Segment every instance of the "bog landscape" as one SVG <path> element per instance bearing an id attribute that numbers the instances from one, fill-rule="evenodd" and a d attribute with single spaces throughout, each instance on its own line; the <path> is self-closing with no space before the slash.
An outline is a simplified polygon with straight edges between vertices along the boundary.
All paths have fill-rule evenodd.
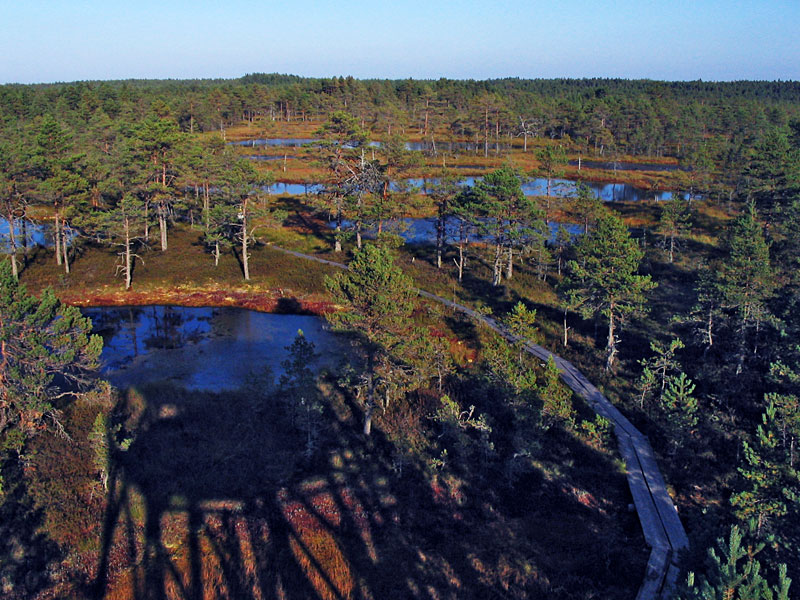
<path id="1" fill-rule="evenodd" d="M 0 86 L 0 595 L 4 598 L 213 599 L 551 598 L 556 599 L 793 599 L 800 565 L 800 476 L 794 466 L 800 429 L 800 264 L 800 84 L 793 82 L 666 82 L 632 79 L 390 79 L 318 78 L 255 73 L 237 79 L 131 80 Z"/>

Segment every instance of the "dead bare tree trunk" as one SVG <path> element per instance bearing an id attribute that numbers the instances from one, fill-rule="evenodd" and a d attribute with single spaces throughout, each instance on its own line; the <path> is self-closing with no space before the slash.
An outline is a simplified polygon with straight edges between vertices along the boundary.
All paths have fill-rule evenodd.
<path id="1" fill-rule="evenodd" d="M 56 211 L 54 217 L 54 235 L 56 259 L 57 265 L 61 266 L 62 264 L 61 242 L 60 221 L 58 209 L 56 206 Z"/>
<path id="2" fill-rule="evenodd" d="M 484 157 L 488 157 L 488 126 L 489 122 L 488 118 L 489 110 L 488 105 L 485 109 L 484 137 Z"/>
<path id="3" fill-rule="evenodd" d="M 501 265 L 502 261 L 502 248 L 500 244 L 496 244 L 495 249 L 495 255 L 493 263 L 493 278 L 492 285 L 497 286 L 500 284 L 502 271 Z"/>
<path id="4" fill-rule="evenodd" d="M 209 183 L 206 181 L 203 186 L 203 211 L 204 215 L 205 227 L 206 233 L 209 229 L 210 225 L 210 200 Z"/>
<path id="5" fill-rule="evenodd" d="M 132 278 L 131 268 L 132 266 L 131 245 L 130 234 L 130 226 L 129 219 L 126 217 L 124 221 L 125 243 L 125 289 L 129 290 L 131 286 Z"/>
<path id="6" fill-rule="evenodd" d="M 167 228 L 166 215 L 163 206 L 159 205 L 158 212 L 158 220 L 160 233 L 161 251 L 163 252 L 168 249 Z"/>
<path id="7" fill-rule="evenodd" d="M 613 366 L 617 352 L 615 330 L 614 306 L 612 305 L 609 310 L 609 321 L 607 345 L 607 350 L 606 371 L 610 371 Z"/>
<path id="8" fill-rule="evenodd" d="M 61 246 L 63 253 L 63 262 L 65 269 L 66 274 L 70 274 L 70 268 L 68 250 L 68 239 L 66 231 L 66 227 L 64 221 L 62 220 L 61 232 L 62 240 Z"/>
<path id="9" fill-rule="evenodd" d="M 244 280 L 250 281 L 248 249 L 248 238 L 247 215 L 247 198 L 243 199 L 242 218 L 242 260 L 244 276 Z"/>

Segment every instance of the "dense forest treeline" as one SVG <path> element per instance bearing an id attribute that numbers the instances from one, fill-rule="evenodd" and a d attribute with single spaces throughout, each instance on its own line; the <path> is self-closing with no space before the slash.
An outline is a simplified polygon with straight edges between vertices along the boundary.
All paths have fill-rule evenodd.
<path id="1" fill-rule="evenodd" d="M 696 154 L 718 156 L 742 144 L 752 145 L 771 128 L 783 126 L 798 117 L 800 86 L 797 82 L 661 82 L 642 80 L 589 79 L 579 80 L 530 80 L 508 79 L 479 81 L 439 80 L 358 80 L 351 77 L 323 79 L 301 78 L 297 76 L 252 74 L 236 80 L 78 82 L 67 84 L 0 86 L 0 109 L 5 122 L 31 119 L 49 112 L 77 127 L 99 109 L 112 118 L 125 114 L 142 116 L 156 97 L 167 104 L 183 129 L 211 131 L 260 116 L 285 119 L 322 119 L 333 110 L 347 110 L 379 132 L 395 129 L 414 130 L 427 137 L 445 130 L 456 136 L 522 136 L 560 138 L 568 136 L 579 146 L 599 152 L 615 151 L 635 155 L 673 155 L 690 162 L 700 160 Z"/>
<path id="2" fill-rule="evenodd" d="M 57 261 L 65 286 L 73 263 L 119 251 L 118 273 L 130 288 L 139 255 L 151 247 L 170 254 L 173 234 L 193 238 L 186 260 L 218 263 L 233 254 L 245 281 L 251 280 L 249 257 L 261 251 L 255 228 L 280 230 L 278 240 L 305 250 L 309 236 L 322 239 L 336 260 L 353 250 L 360 273 L 327 281 L 327 293 L 352 311 L 338 323 L 360 333 L 367 354 L 365 375 L 350 390 L 366 409 L 364 432 L 369 434 L 372 414 L 399 445 L 413 446 L 393 417 L 428 431 L 414 410 L 427 393 L 440 402 L 425 414 L 444 429 L 423 435 L 438 454 L 426 457 L 430 469 L 445 469 L 448 448 L 464 480 L 518 467 L 530 476 L 549 429 L 599 443 L 604 424 L 578 420 L 552 369 L 523 364 L 519 348 L 485 340 L 479 365 L 455 367 L 437 337 L 415 323 L 411 283 L 394 266 L 401 258 L 422 285 L 494 314 L 528 338 L 547 332 L 547 343 L 585 367 L 652 440 L 694 546 L 685 566 L 699 574 L 684 596 L 709 599 L 721 590 L 748 589 L 752 598 L 766 598 L 782 563 L 795 575 L 800 564 L 800 470 L 796 469 L 800 418 L 800 294 L 800 84 L 793 82 L 680 83 L 594 79 L 581 80 L 395 81 L 252 74 L 238 80 L 89 82 L 0 88 L 0 207 L 4 220 L 24 226 L 31 215 L 51 219 L 53 250 L 34 256 L 12 226 L 3 238 L 11 263 L 4 290 Z M 568 156 L 675 158 L 686 168 L 689 199 L 605 207 L 582 185 L 571 198 L 550 195 L 549 182 L 563 176 Z M 420 165 L 420 155 L 404 148 L 407 139 L 469 141 L 488 152 L 488 143 L 514 141 L 507 164 L 489 171 L 471 187 L 447 171 L 425 193 L 426 211 L 436 215 L 436 241 L 421 249 L 404 248 L 396 236 L 383 235 L 420 199 L 403 181 Z M 255 165 L 224 140 L 229 130 L 267 136 L 276 122 L 318 139 L 311 150 L 322 185 L 320 193 L 276 203 L 264 190 L 280 171 Z M 19 454 L 56 406 L 46 380 L 30 379 L 44 394 L 34 406 L 25 405 L 26 390 L 3 393 L 1 438 L 6 459 Z M 525 196 L 521 186 L 527 175 L 513 161 L 533 153 L 537 174 L 548 178 L 546 197 Z M 69 317 L 83 336 L 87 325 L 52 305 L 42 321 L 52 329 Z M 364 289 L 380 270 L 398 287 L 364 295 Z M 548 227 L 556 218 L 581 225 L 578 237 Z M 311 236 L 309 221 L 328 218 L 336 229 Z M 292 238 L 284 226 L 289 212 L 306 234 Z M 361 242 L 370 227 L 379 233 L 380 250 Z M 93 364 L 98 348 L 85 337 L 85 361 Z M 726 541 L 704 564 L 705 550 L 724 534 Z M 458 219 L 459 234 L 445 236 L 447 219 Z M 0 296 L 6 307 L 33 302 Z M 391 309 L 403 298 L 403 315 Z"/>

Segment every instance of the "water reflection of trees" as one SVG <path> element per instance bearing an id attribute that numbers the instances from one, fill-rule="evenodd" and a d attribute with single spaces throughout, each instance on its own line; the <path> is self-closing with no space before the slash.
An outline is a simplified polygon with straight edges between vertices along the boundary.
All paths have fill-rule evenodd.
<path id="1" fill-rule="evenodd" d="M 148 324 L 146 337 L 144 339 L 144 348 L 149 349 L 173 349 L 183 347 L 186 343 L 187 332 L 184 326 L 193 319 L 184 308 L 168 306 L 151 306 L 147 313 Z"/>

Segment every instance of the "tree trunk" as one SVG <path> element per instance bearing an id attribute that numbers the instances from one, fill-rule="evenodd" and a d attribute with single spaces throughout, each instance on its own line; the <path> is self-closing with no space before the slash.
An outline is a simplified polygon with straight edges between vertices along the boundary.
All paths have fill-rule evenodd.
<path id="1" fill-rule="evenodd" d="M 163 213 L 163 209 L 159 207 L 158 214 L 158 220 L 160 233 L 160 237 L 161 251 L 163 252 L 168 249 L 167 228 L 166 218 Z"/>
<path id="2" fill-rule="evenodd" d="M 244 279 L 248 281 L 250 280 L 249 268 L 248 251 L 247 207 L 247 199 L 243 200 L 242 221 L 242 260 L 244 275 Z"/>
<path id="3" fill-rule="evenodd" d="M 369 376 L 368 392 L 365 410 L 363 432 L 365 436 L 370 436 L 371 432 L 372 415 L 374 410 L 374 377 L 371 373 Z"/>
<path id="4" fill-rule="evenodd" d="M 712 309 L 709 309 L 708 314 L 707 324 L 705 334 L 708 346 L 711 347 L 713 344 L 712 330 L 713 318 L 713 313 Z"/>
<path id="5" fill-rule="evenodd" d="M 563 314 L 563 346 L 567 348 L 568 342 L 568 336 L 567 315 L 567 309 L 565 306 Z"/>
<path id="6" fill-rule="evenodd" d="M 341 240 L 342 222 L 342 217 L 341 200 L 337 198 L 336 205 L 336 224 L 335 243 L 334 252 L 341 252 L 342 250 Z"/>
<path id="7" fill-rule="evenodd" d="M 615 334 L 615 330 L 614 307 L 612 306 L 609 311 L 609 324 L 608 331 L 607 350 L 606 371 L 610 371 L 612 369 L 615 358 L 617 352 Z"/>
<path id="8" fill-rule="evenodd" d="M 66 230 L 66 224 L 62 218 L 61 229 L 61 235 L 62 239 L 61 244 L 63 255 L 63 261 L 65 269 L 66 274 L 70 274 L 70 268 L 68 250 L 68 242 Z"/>
<path id="9" fill-rule="evenodd" d="M 10 255 L 11 266 L 12 270 L 12 274 L 15 280 L 19 279 L 18 265 L 17 262 L 16 252 L 12 252 Z"/>
<path id="10" fill-rule="evenodd" d="M 500 284 L 502 271 L 501 262 L 502 264 L 502 248 L 500 244 L 496 244 L 495 251 L 495 255 L 493 265 L 493 278 L 492 285 L 497 286 Z"/>
<path id="11" fill-rule="evenodd" d="M 129 219 L 126 217 L 124 221 L 125 243 L 125 289 L 129 290 L 131 286 L 132 276 L 131 269 L 132 263 Z"/>
<path id="12" fill-rule="evenodd" d="M 149 201 L 145 201 L 144 206 L 144 237 L 145 243 L 149 243 Z"/>
<path id="13" fill-rule="evenodd" d="M 444 214 L 445 210 L 444 206 L 440 206 L 439 211 L 436 228 L 436 232 L 437 236 L 436 241 L 437 268 L 441 269 L 442 263 L 442 258 L 445 234 L 445 216 Z"/>
<path id="14" fill-rule="evenodd" d="M 459 242 L 458 246 L 459 252 L 459 258 L 457 262 L 458 272 L 458 281 L 461 282 L 465 265 L 465 247 L 468 242 L 468 236 L 464 232 L 464 225 L 462 220 L 461 231 L 459 237 Z"/>
<path id="15" fill-rule="evenodd" d="M 217 267 L 219 262 L 220 254 L 220 249 L 218 240 L 215 244 L 214 257 L 215 255 L 215 267 Z"/>
<path id="16" fill-rule="evenodd" d="M 489 110 L 487 106 L 485 110 L 485 114 L 484 133 L 485 131 L 484 140 L 484 157 L 488 157 L 488 114 Z"/>
<path id="17" fill-rule="evenodd" d="M 209 185 L 206 181 L 203 186 L 203 210 L 205 226 L 205 231 L 208 232 L 210 225 L 210 202 Z"/>
<path id="18" fill-rule="evenodd" d="M 513 250 L 510 246 L 508 249 L 508 257 L 506 269 L 506 279 L 511 280 L 513 275 Z"/>
<path id="19" fill-rule="evenodd" d="M 61 240 L 60 225 L 59 213 L 57 207 L 54 217 L 54 235 L 55 247 L 56 259 L 57 265 L 62 266 Z"/>
<path id="20" fill-rule="evenodd" d="M 12 270 L 12 274 L 15 280 L 19 279 L 17 259 L 17 249 L 16 238 L 14 229 L 15 225 L 13 212 L 9 211 L 7 219 L 8 223 L 9 231 L 10 255 L 10 259 Z"/>
<path id="21" fill-rule="evenodd" d="M 334 251 L 338 253 L 342 251 L 341 238 L 340 239 L 341 233 L 341 221 L 338 221 L 336 227 L 335 239 L 334 246 Z"/>

